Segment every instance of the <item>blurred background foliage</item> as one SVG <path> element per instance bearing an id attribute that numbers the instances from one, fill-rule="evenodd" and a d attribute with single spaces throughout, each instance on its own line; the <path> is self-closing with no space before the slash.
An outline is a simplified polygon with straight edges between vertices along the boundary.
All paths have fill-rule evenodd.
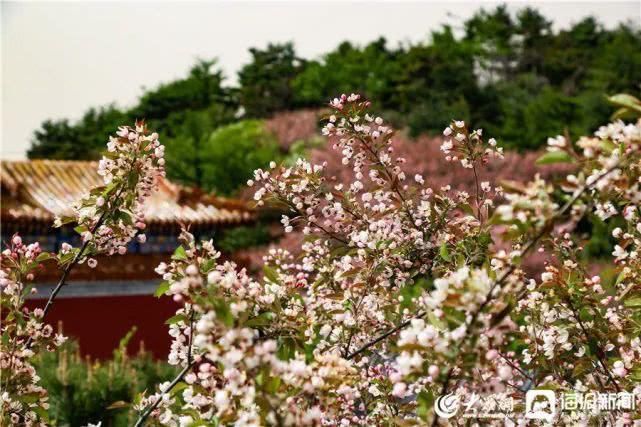
<path id="1" fill-rule="evenodd" d="M 71 340 L 52 352 L 43 352 L 37 356 L 35 367 L 41 379 L 41 384 L 49 393 L 49 415 L 53 426 L 83 426 L 89 423 L 97 424 L 101 422 L 103 427 L 122 426 L 132 426 L 138 417 L 131 404 L 139 393 L 145 390 L 153 391 L 160 382 L 169 381 L 175 377 L 177 370 L 163 361 L 154 360 L 150 354 L 141 349 L 136 356 L 132 357 L 127 355 L 127 345 L 135 332 L 134 328 L 122 339 L 118 348 L 114 350 L 113 358 L 105 361 L 94 361 L 81 357 L 77 343 Z"/>
<path id="2" fill-rule="evenodd" d="M 553 31 L 552 23 L 537 10 L 528 7 L 511 15 L 503 5 L 490 10 L 481 10 L 455 30 L 446 25 L 431 33 L 425 42 L 390 48 L 383 37 L 361 47 L 346 41 L 317 59 L 303 59 L 298 56 L 292 43 L 268 44 L 265 49 L 250 48 L 251 61 L 238 71 L 238 85 L 225 85 L 223 75 L 215 60 L 199 60 L 185 77 L 146 91 L 134 107 L 122 110 L 113 105 L 90 109 L 77 123 L 67 120 L 45 121 L 35 133 L 28 156 L 34 158 L 95 159 L 104 145 L 106 136 L 119 124 L 131 122 L 136 118 L 145 118 L 158 130 L 167 146 L 168 175 L 174 180 L 228 195 L 236 193 L 255 167 L 264 166 L 271 158 L 280 159 L 273 137 L 259 121 L 279 112 L 323 106 L 331 95 L 361 91 L 399 127 L 406 128 L 412 136 L 439 133 L 453 117 L 470 121 L 507 147 L 522 150 L 535 149 L 545 144 L 546 138 L 567 131 L 574 137 L 589 133 L 608 119 L 611 110 L 604 101 L 604 95 L 622 92 L 638 94 L 641 88 L 641 31 L 633 26 L 623 25 L 613 29 L 604 29 L 595 18 L 585 18 L 565 30 Z"/>
<path id="3" fill-rule="evenodd" d="M 170 176 L 177 181 L 197 186 L 208 191 L 214 191 L 219 194 L 229 195 L 245 184 L 253 170 L 263 167 L 273 160 L 278 160 L 282 157 L 276 137 L 265 129 L 264 121 L 253 119 L 242 120 L 215 128 L 207 115 L 199 112 L 188 116 L 175 137 L 163 138 L 167 153 L 167 168 L 170 172 Z"/>

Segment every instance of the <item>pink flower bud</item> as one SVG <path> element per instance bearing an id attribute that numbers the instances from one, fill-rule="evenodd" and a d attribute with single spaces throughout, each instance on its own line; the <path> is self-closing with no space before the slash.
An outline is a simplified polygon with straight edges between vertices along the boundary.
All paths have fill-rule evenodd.
<path id="1" fill-rule="evenodd" d="M 490 349 L 486 354 L 486 359 L 490 361 L 496 359 L 498 356 L 498 351 L 494 349 Z"/>
<path id="2" fill-rule="evenodd" d="M 499 368 L 498 373 L 499 377 L 503 380 L 507 380 L 511 378 L 512 378 L 512 370 L 509 366 L 505 365 L 504 365 Z"/>
<path id="3" fill-rule="evenodd" d="M 436 378 L 439 374 L 440 370 L 439 369 L 436 365 L 431 365 L 428 369 L 428 373 L 431 377 Z"/>

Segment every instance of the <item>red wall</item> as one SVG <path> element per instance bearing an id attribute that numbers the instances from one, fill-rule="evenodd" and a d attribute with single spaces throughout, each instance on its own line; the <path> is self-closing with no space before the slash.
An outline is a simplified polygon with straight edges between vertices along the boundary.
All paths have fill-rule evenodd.
<path id="1" fill-rule="evenodd" d="M 60 298 L 56 300 L 47 317 L 47 321 L 57 330 L 57 326 L 61 321 L 64 334 L 79 341 L 81 353 L 96 358 L 110 358 L 114 349 L 118 346 L 119 342 L 135 325 L 137 330 L 127 347 L 131 355 L 138 352 L 142 340 L 145 349 L 151 352 L 157 358 L 165 359 L 169 351 L 170 339 L 165 321 L 174 314 L 178 306 L 170 297 L 157 298 L 153 296 L 142 296 L 129 296 Z M 43 307 L 46 300 L 31 300 L 27 302 L 28 308 Z"/>

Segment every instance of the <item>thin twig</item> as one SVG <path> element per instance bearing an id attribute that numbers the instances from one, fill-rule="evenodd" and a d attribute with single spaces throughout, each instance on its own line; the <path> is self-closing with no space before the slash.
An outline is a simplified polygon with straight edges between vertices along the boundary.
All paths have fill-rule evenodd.
<path id="1" fill-rule="evenodd" d="M 188 365 L 192 363 L 192 350 L 193 336 L 194 318 L 195 312 L 192 305 L 191 309 L 190 318 L 190 331 L 188 348 L 187 357 L 187 361 Z"/>
<path id="2" fill-rule="evenodd" d="M 424 317 L 428 313 L 420 313 L 412 319 L 408 319 L 392 329 L 389 330 L 381 335 L 375 339 L 365 344 L 355 351 L 347 355 L 346 359 L 351 359 L 367 350 L 368 349 L 373 346 L 406 327 L 410 324 L 412 320 L 417 319 Z"/>
<path id="3" fill-rule="evenodd" d="M 145 409 L 142 415 L 138 419 L 134 427 L 139 427 L 143 425 L 146 420 L 157 407 L 160 403 L 162 399 L 162 395 L 167 393 L 173 389 L 182 379 L 186 374 L 195 364 L 195 360 L 192 360 L 190 364 L 189 362 L 178 375 L 174 379 L 167 388 L 163 390 L 161 394 L 156 401 Z"/>
<path id="4" fill-rule="evenodd" d="M 480 191 L 479 179 L 478 175 L 475 162 L 474 163 L 473 161 L 472 166 L 475 182 L 475 188 L 476 194 L 475 196 L 477 208 L 477 214 L 479 221 L 482 226 L 483 222 L 481 210 L 480 193 Z"/>
<path id="5" fill-rule="evenodd" d="M 579 325 L 584 335 L 588 342 L 592 341 L 595 342 L 596 348 L 596 356 L 599 363 L 602 367 L 605 373 L 609 379 L 614 385 L 615 388 L 619 393 L 621 390 L 617 382 L 614 378 L 604 359 L 603 360 L 604 352 L 598 344 L 597 340 L 592 337 L 585 326 L 583 322 L 580 318 L 579 314 L 572 303 L 570 297 L 566 297 L 566 302 L 573 314 L 576 318 Z"/>
<path id="6" fill-rule="evenodd" d="M 66 266 L 60 279 L 57 285 L 51 293 L 43 310 L 43 321 L 46 316 L 50 310 L 56 297 L 62 288 L 66 283 L 67 277 L 75 265 L 77 265 L 79 261 L 82 257 L 88 245 L 89 241 L 85 241 L 71 262 Z"/>
<path id="7" fill-rule="evenodd" d="M 51 293 L 43 310 L 43 315 L 41 319 L 43 323 L 52 306 L 56 297 L 63 287 L 67 284 L 66 281 L 68 276 L 73 268 L 77 265 L 84 255 L 84 253 L 88 246 L 89 241 L 85 241 L 70 263 L 66 266 L 58 283 Z M 119 189 L 114 201 L 111 205 L 111 209 L 104 210 L 98 220 L 90 230 L 92 236 L 101 225 L 102 225 L 106 218 L 108 212 L 113 212 L 117 207 L 121 195 L 124 190 L 124 186 Z M 26 347 L 29 348 L 32 343 L 32 336 L 26 341 Z"/>

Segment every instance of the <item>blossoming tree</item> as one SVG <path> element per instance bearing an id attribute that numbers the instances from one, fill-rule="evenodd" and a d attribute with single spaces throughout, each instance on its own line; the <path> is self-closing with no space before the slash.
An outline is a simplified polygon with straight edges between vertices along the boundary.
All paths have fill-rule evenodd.
<path id="1" fill-rule="evenodd" d="M 537 178 L 526 185 L 507 188 L 483 180 L 484 163 L 503 154 L 496 141 L 456 120 L 444 130 L 442 150 L 454 173 L 472 173 L 476 184 L 472 193 L 429 187 L 429 177 L 404 175 L 402 158 L 396 157 L 390 144 L 395 132 L 383 119 L 369 113 L 370 103 L 356 94 L 333 99 L 322 132 L 343 156 L 343 166 L 352 170 L 353 180 L 342 183 L 324 173 L 324 166 L 300 159 L 292 166 L 257 170 L 248 185 L 257 187 L 255 201 L 280 206 L 288 213 L 281 219 L 286 232 L 298 228 L 307 236 L 297 256 L 275 248 L 266 256 L 262 278 L 253 278 L 230 261 L 221 261 L 212 241 L 199 242 L 185 229 L 170 263 L 157 268 L 164 280 L 157 293 L 171 296 L 182 306 L 168 322 L 173 340 L 168 362 L 184 368 L 174 381 L 160 385 L 159 392 L 139 399 L 140 426 L 152 419 L 163 425 L 436 425 L 443 421 L 433 410 L 436 397 L 452 395 L 474 405 L 474 396 L 490 393 L 522 403 L 525 393 L 533 388 L 573 392 L 634 392 L 631 406 L 606 413 L 579 411 L 558 413 L 556 421 L 563 424 L 598 422 L 623 425 L 641 422 L 641 268 L 637 249 L 641 241 L 639 206 L 641 199 L 641 122 L 625 124 L 620 119 L 573 143 L 563 136 L 549 139 L 549 151 L 540 159 L 540 163 L 569 162 L 576 171 L 554 183 Z M 606 220 L 619 216 L 626 224 L 612 233 L 617 242 L 611 263 L 617 274 L 612 282 L 592 273 L 580 255 L 582 242 L 574 227 L 583 216 L 593 213 Z M 532 251 L 546 252 L 552 257 L 541 277 L 533 277 L 519 266 Z M 619 113 L 641 112 L 641 104 L 631 97 L 619 96 L 612 99 L 623 106 Z M 501 408 L 509 419 L 513 413 Z M 529 422 L 521 416 L 515 423 Z"/>
<path id="2" fill-rule="evenodd" d="M 641 422 L 641 268 L 637 249 L 641 241 L 641 225 L 639 216 L 641 164 L 641 123 L 614 122 L 573 143 L 566 136 L 549 139 L 549 150 L 539 162 L 570 162 L 576 171 L 554 183 L 537 178 L 524 185 L 501 186 L 483 179 L 484 163 L 503 154 L 494 140 L 456 120 L 445 129 L 442 150 L 454 173 L 472 173 L 476 185 L 470 193 L 429 187 L 429 177 L 405 175 L 391 144 L 395 131 L 381 118 L 369 113 L 370 103 L 355 94 L 334 99 L 322 130 L 354 176 L 345 183 L 325 174 L 325 165 L 299 160 L 293 165 L 257 170 L 249 184 L 256 187 L 255 202 L 282 206 L 284 231 L 301 230 L 306 236 L 298 255 L 274 248 L 266 255 L 262 277 L 253 278 L 230 261 L 223 261 L 211 241 L 197 242 L 187 229 L 180 234 L 181 247 L 156 270 L 164 277 L 157 294 L 170 296 L 182 306 L 168 322 L 172 343 L 168 362 L 182 368 L 177 378 L 135 402 L 140 414 L 137 424 L 154 423 L 165 425 L 437 425 L 444 421 L 434 410 L 437 397 L 454 396 L 474 408 L 476 396 L 490 393 L 522 403 L 526 391 L 537 388 L 571 392 L 633 393 L 631 404 L 606 413 L 576 411 L 557 413 L 557 424 L 598 423 L 628 425 Z M 37 244 L 25 245 L 17 235 L 2 256 L 2 422 L 33 425 L 46 423 L 46 391 L 41 388 L 29 358 L 63 341 L 43 321 L 73 265 L 84 262 L 94 265 L 93 255 L 121 253 L 129 241 L 145 227 L 139 211 L 158 174 L 162 174 L 163 150 L 155 136 L 139 125 L 120 129 L 99 169 L 106 183 L 78 204 L 75 217 L 57 222 L 77 221 L 84 242 L 80 248 L 63 247 L 56 257 L 64 273 L 44 309 L 30 312 L 22 308 L 33 272 L 45 258 Z M 616 273 L 613 281 L 594 273 L 581 256 L 582 241 L 575 224 L 592 212 L 607 221 L 616 218 L 624 223 L 612 233 L 616 243 L 610 264 Z M 549 253 L 551 261 L 540 276 L 531 275 L 519 266 L 535 250 Z M 641 113 L 641 103 L 629 97 L 614 98 L 624 108 L 617 114 Z M 508 418 L 516 416 L 510 408 L 498 408 Z M 517 414 L 514 423 L 530 422 Z"/>
<path id="3" fill-rule="evenodd" d="M 74 206 L 74 216 L 67 218 L 56 218 L 55 226 L 73 222 L 82 239 L 82 245 L 77 249 L 65 243 L 57 254 L 50 254 L 42 251 L 38 243 L 25 244 L 19 235 L 13 236 L 9 245 L 1 254 L 0 289 L 0 299 L 2 314 L 0 364 L 0 408 L 1 412 L 0 425 L 46 425 L 48 420 L 47 413 L 47 391 L 38 385 L 39 378 L 32 364 L 32 358 L 39 352 L 52 350 L 64 342 L 66 338 L 60 334 L 54 334 L 51 325 L 45 323 L 48 312 L 52 309 L 56 296 L 65 285 L 68 275 L 75 266 L 86 262 L 92 269 L 97 265 L 96 255 L 124 254 L 130 241 L 135 237 L 141 242 L 145 242 L 143 208 L 144 201 L 154 189 L 157 177 L 164 174 L 164 147 L 160 144 L 157 133 L 150 133 L 143 122 L 137 122 L 134 128 L 126 126 L 120 127 L 116 137 L 111 137 L 107 145 L 107 151 L 100 163 L 98 173 L 104 177 L 104 186 L 94 188 Z M 44 261 L 54 258 L 62 272 L 60 280 L 52 292 L 45 306 L 32 311 L 24 306 L 26 296 L 36 291 L 30 283 Z"/>

